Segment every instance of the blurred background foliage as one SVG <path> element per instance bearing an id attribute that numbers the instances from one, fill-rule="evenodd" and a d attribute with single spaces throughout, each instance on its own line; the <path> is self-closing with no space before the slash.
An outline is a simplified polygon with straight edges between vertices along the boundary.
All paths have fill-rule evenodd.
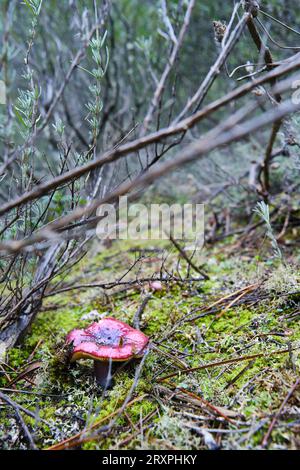
<path id="1" fill-rule="evenodd" d="M 110 147 L 111 141 L 118 142 L 129 130 L 143 119 L 155 86 L 155 77 L 159 78 L 165 66 L 171 48 L 162 18 L 160 1 L 117 0 L 97 3 L 102 7 L 102 33 L 107 30 L 107 42 L 110 58 L 109 66 L 102 84 L 103 109 L 97 148 L 99 152 Z M 67 72 L 73 57 L 81 46 L 82 38 L 94 22 L 94 11 L 93 0 L 46 0 L 42 6 L 31 56 L 31 63 L 39 93 L 39 111 L 42 116 L 47 112 L 53 96 Z M 213 20 L 229 21 L 234 2 L 196 1 L 189 30 L 175 67 L 169 78 L 162 105 L 165 110 L 161 115 L 160 126 L 168 125 L 170 104 L 176 93 L 176 100 L 171 104 L 174 117 L 197 88 L 220 51 L 214 39 Z M 7 56 L 6 67 L 2 66 L 0 77 L 6 82 L 8 107 L 0 106 L 1 132 L 1 144 L 8 139 L 15 144 L 21 143 L 20 124 L 13 112 L 21 89 L 26 91 L 27 85 L 23 77 L 24 63 L 32 19 L 27 7 L 19 0 L 2 0 L 1 5 L 2 20 L 0 26 L 3 48 L 2 54 Z M 59 119 L 64 123 L 66 140 L 72 141 L 73 149 L 81 153 L 89 146 L 89 127 L 86 117 L 86 105 L 90 97 L 89 86 L 92 78 L 79 67 L 73 75 L 54 114 L 52 122 Z M 48 172 L 47 165 L 54 171 L 59 154 L 57 150 L 57 137 L 51 124 L 45 129 L 36 146 L 35 171 Z M 295 26 L 300 22 L 300 6 L 297 0 L 273 0 L 261 2 L 261 8 L 282 21 Z M 257 63 L 257 54 L 246 31 L 227 63 L 228 72 L 248 61 Z M 211 88 L 206 100 L 213 100 L 235 86 L 239 71 L 230 79 L 224 70 Z M 167 1 L 169 16 L 176 35 L 180 29 L 187 2 L 183 0 L 175 1 Z M 264 16 L 263 21 L 278 43 L 294 45 L 298 38 Z M 271 46 L 275 61 L 283 58 L 288 52 Z M 93 66 L 90 48 L 82 65 L 88 69 Z M 215 125 L 215 118 L 210 118 L 200 127 Z M 3 41 L 5 35 L 9 35 L 8 47 Z M 8 126 L 7 111 L 12 115 Z M 41 156 L 47 152 L 47 163 Z"/>
<path id="2" fill-rule="evenodd" d="M 168 62 L 173 44 L 167 30 L 161 0 L 43 0 L 2 0 L 0 28 L 0 79 L 6 83 L 6 105 L 0 105 L 0 156 L 4 169 L 0 175 L 0 196 L 1 204 L 66 171 L 84 164 L 120 143 L 138 136 L 158 82 Z M 263 160 L 270 130 L 264 130 L 235 144 L 218 149 L 206 158 L 173 173 L 155 183 L 145 196 L 151 199 L 192 200 L 206 203 L 222 220 L 224 210 L 244 221 L 252 217 L 254 204 L 262 198 L 249 183 L 249 174 L 252 163 Z M 171 158 L 196 138 L 219 123 L 246 101 L 247 97 L 229 105 L 196 126 L 186 134 L 180 145 L 170 145 L 168 152 L 162 143 L 130 155 L 61 187 L 18 211 L 14 209 L 3 219 L 5 230 L 0 231 L 2 240 L 25 238 L 43 226 L 96 196 L 101 197 L 124 181 L 143 172 L 157 159 Z M 196 91 L 220 53 L 220 44 L 216 41 L 213 21 L 229 22 L 236 1 L 196 1 L 188 30 L 174 66 L 166 81 L 158 115 L 152 122 L 149 131 L 168 126 Z M 278 154 L 271 167 L 270 203 L 277 207 L 290 201 L 297 207 L 299 188 L 299 114 L 285 121 L 277 136 L 276 147 L 285 149 L 288 141 L 298 143 Z M 271 42 L 262 29 L 261 34 L 270 49 L 275 62 L 285 59 L 293 53 L 288 47 L 300 45 L 300 37 L 271 19 L 270 15 L 296 29 L 300 22 L 300 0 L 260 1 L 261 9 L 270 16 L 260 14 L 260 20 L 276 42 Z M 259 55 L 246 28 L 205 99 L 206 104 L 252 78 L 236 81 L 245 74 L 245 68 L 234 69 L 249 62 L 257 64 Z M 169 0 L 165 3 L 173 34 L 178 37 L 189 3 L 185 0 Z M 34 274 L 40 258 L 26 254 L 14 260 L 15 277 L 20 271 Z M 0 261 L 3 274 L 11 261 L 9 257 Z M 18 154 L 11 165 L 7 165 L 14 151 Z M 97 43 L 88 41 L 91 30 Z M 77 56 L 78 60 L 72 71 L 72 63 Z M 52 109 L 58 93 L 60 98 Z M 238 16 L 244 13 L 240 8 Z"/>

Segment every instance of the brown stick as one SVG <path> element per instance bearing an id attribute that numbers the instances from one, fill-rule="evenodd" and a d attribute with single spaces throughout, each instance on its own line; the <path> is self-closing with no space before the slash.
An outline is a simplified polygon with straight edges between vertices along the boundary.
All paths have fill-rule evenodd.
<path id="1" fill-rule="evenodd" d="M 106 416 L 96 421 L 89 429 L 89 430 L 85 430 L 81 431 L 67 439 L 64 440 L 45 449 L 46 450 L 57 450 L 68 449 L 74 447 L 78 445 L 82 442 L 81 437 L 90 430 L 95 429 L 108 420 L 116 416 L 122 409 L 122 405 L 120 408 Z M 128 403 L 126 407 L 127 408 L 131 406 L 137 402 L 145 398 L 148 395 L 146 394 L 135 398 Z"/>
<path id="2" fill-rule="evenodd" d="M 148 293 L 143 299 L 134 316 L 133 320 L 133 324 L 134 328 L 139 329 L 140 329 L 140 321 L 143 313 L 149 301 L 152 297 L 152 293 Z"/>
<path id="3" fill-rule="evenodd" d="M 241 35 L 247 22 L 250 17 L 248 13 L 245 13 L 238 23 L 224 47 L 213 65 L 210 69 L 209 72 L 192 98 L 188 100 L 187 104 L 174 121 L 174 124 L 184 117 L 191 107 L 197 104 L 196 111 L 198 110 L 206 95 L 216 78 L 219 74 L 221 69 L 224 65 L 228 57 Z"/>
<path id="4" fill-rule="evenodd" d="M 264 181 L 263 182 L 263 191 L 265 194 L 265 202 L 269 201 L 268 200 L 268 194 L 270 189 L 269 166 L 272 155 L 273 148 L 276 138 L 277 135 L 280 129 L 282 122 L 282 120 L 278 120 L 273 123 L 272 129 L 269 141 L 267 146 L 265 155 L 262 168 L 263 170 Z"/>
<path id="5" fill-rule="evenodd" d="M 165 174 L 176 168 L 208 155 L 212 150 L 224 145 L 245 137 L 256 130 L 297 111 L 300 109 L 300 104 L 287 100 L 274 109 L 269 110 L 259 117 L 255 117 L 242 124 L 239 123 L 246 115 L 254 110 L 254 106 L 244 108 L 231 116 L 223 123 L 201 139 L 193 143 L 181 154 L 177 157 L 152 168 L 152 169 L 133 180 L 127 181 L 120 186 L 106 197 L 102 199 L 95 199 L 87 205 L 82 207 L 78 207 L 68 215 L 58 220 L 51 223 L 26 239 L 17 241 L 11 240 L 0 244 L 0 251 L 9 252 L 17 252 L 37 242 L 52 239 L 59 238 L 59 234 L 54 233 L 66 225 L 96 210 L 101 204 L 108 203 L 115 201 L 118 197 L 128 193 L 134 189 L 143 188 Z"/>
<path id="6" fill-rule="evenodd" d="M 300 378 L 298 378 L 295 383 L 292 387 L 283 401 L 280 407 L 272 420 L 267 432 L 264 437 L 262 441 L 262 446 L 265 447 L 267 446 L 269 438 L 270 438 L 271 434 L 276 423 L 286 404 L 293 394 L 295 390 L 296 390 L 300 383 Z"/>
<path id="7" fill-rule="evenodd" d="M 98 158 L 82 166 L 73 169 L 45 183 L 38 185 L 30 191 L 1 206 L 0 209 L 0 217 L 12 209 L 34 200 L 42 196 L 66 183 L 79 178 L 85 174 L 97 168 L 101 168 L 104 164 L 109 163 L 138 150 L 169 137 L 179 134 L 193 127 L 204 118 L 208 116 L 230 102 L 243 96 L 249 92 L 254 88 L 263 84 L 275 78 L 278 78 L 287 73 L 300 68 L 300 52 L 291 57 L 288 62 L 267 73 L 263 76 L 248 83 L 230 92 L 223 97 L 211 103 L 195 114 L 173 125 L 150 134 L 144 137 L 125 144 L 105 153 Z"/>
<path id="8" fill-rule="evenodd" d="M 247 26 L 251 36 L 259 52 L 259 53 L 263 53 L 264 61 L 266 65 L 267 70 L 272 70 L 275 66 L 273 60 L 272 55 L 268 47 L 265 46 L 263 42 L 257 29 L 252 16 L 250 16 L 247 21 Z M 274 94 L 275 98 L 277 102 L 281 102 L 281 98 L 280 94 Z M 273 87 L 276 83 L 276 79 L 272 79 L 270 82 Z"/>
<path id="9" fill-rule="evenodd" d="M 205 273 L 198 267 L 195 264 L 192 260 L 181 247 L 177 241 L 175 240 L 171 234 L 170 232 L 168 235 L 171 241 L 175 247 L 179 252 L 181 255 L 192 268 L 202 276 L 203 276 L 203 279 L 208 280 L 209 278 L 209 276 Z"/>
<path id="10" fill-rule="evenodd" d="M 187 369 L 174 372 L 158 379 L 158 382 L 160 382 L 176 376 L 180 374 L 184 374 L 196 371 L 203 369 L 213 368 L 214 367 L 218 367 L 227 364 L 231 364 L 239 362 L 251 360 L 260 357 L 269 357 L 274 355 L 278 355 L 282 354 L 289 353 L 289 349 L 283 349 L 285 350 L 273 351 L 267 354 L 265 353 L 259 353 L 255 354 L 227 360 L 206 364 L 199 366 Z"/>
<path id="11" fill-rule="evenodd" d="M 165 85 L 167 79 L 174 65 L 185 36 L 189 25 L 192 13 L 193 7 L 194 9 L 195 0 L 190 0 L 178 38 L 174 45 L 170 58 L 169 58 L 156 89 L 145 118 L 142 127 L 141 132 L 141 136 L 146 132 L 151 121 L 155 110 L 157 107 L 162 95 Z"/>
<path id="12" fill-rule="evenodd" d="M 199 401 L 206 407 L 213 411 L 213 412 L 217 414 L 227 421 L 232 424 L 234 424 L 233 420 L 232 420 L 228 417 L 217 407 L 213 405 L 209 402 L 201 397 L 188 390 L 184 390 L 186 389 L 176 387 L 176 390 L 180 390 L 181 393 L 188 395 L 193 398 Z M 168 382 L 169 385 L 173 385 L 171 384 Z"/>

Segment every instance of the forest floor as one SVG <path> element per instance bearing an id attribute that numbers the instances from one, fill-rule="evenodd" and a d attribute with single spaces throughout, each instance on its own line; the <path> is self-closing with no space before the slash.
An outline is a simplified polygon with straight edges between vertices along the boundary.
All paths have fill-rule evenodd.
<path id="1" fill-rule="evenodd" d="M 67 290 L 45 298 L 43 305 L 22 345 L 10 350 L 6 363 L 1 363 L 0 392 L 11 401 L 2 401 L 0 411 L 0 449 L 48 448 L 115 449 L 300 449 L 300 389 L 299 385 L 300 311 L 299 251 L 286 259 L 286 265 L 271 259 L 270 255 L 248 247 L 241 248 L 238 238 L 231 237 L 220 244 L 197 251 L 192 261 L 198 266 L 203 264 L 209 279 L 204 281 L 186 262 L 170 242 L 116 241 L 109 247 L 94 243 L 88 255 L 55 282 L 52 292 L 82 284 L 122 281 L 119 286 L 104 290 L 98 287 Z M 138 309 L 150 291 L 148 279 L 162 275 L 163 290 L 153 292 L 140 318 L 140 329 L 151 338 L 150 350 L 142 362 L 129 365 L 116 374 L 113 388 L 104 392 L 95 383 L 91 361 L 80 361 L 66 373 L 62 371 L 56 357 L 57 346 L 71 329 L 86 326 L 96 320 L 107 316 L 116 318 L 131 324 Z"/>

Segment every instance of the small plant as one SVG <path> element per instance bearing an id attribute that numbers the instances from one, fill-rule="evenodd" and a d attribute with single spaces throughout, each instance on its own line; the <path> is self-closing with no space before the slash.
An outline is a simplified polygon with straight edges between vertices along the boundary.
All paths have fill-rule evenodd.
<path id="1" fill-rule="evenodd" d="M 94 79 L 94 83 L 89 86 L 89 90 L 91 94 L 91 99 L 86 105 L 88 109 L 89 113 L 86 119 L 90 125 L 92 138 L 92 142 L 94 147 L 96 146 L 99 130 L 100 117 L 103 106 L 101 84 L 109 63 L 109 52 L 107 46 L 104 46 L 106 41 L 107 31 L 101 38 L 97 31 L 97 37 L 92 39 L 90 43 L 90 47 L 93 61 L 95 65 L 91 71 L 83 67 L 79 66 L 79 68 L 90 74 Z M 103 58 L 102 50 L 105 48 L 105 58 Z"/>
<path id="2" fill-rule="evenodd" d="M 24 0 L 24 4 L 26 4 L 31 11 L 34 15 L 34 16 L 38 16 L 40 13 L 40 12 L 42 5 L 43 0 Z"/>
<path id="3" fill-rule="evenodd" d="M 280 265 L 269 274 L 267 279 L 264 283 L 264 289 L 270 292 L 275 292 L 290 293 L 298 290 L 300 280 L 300 276 L 296 266 L 291 265 L 283 266 L 285 265 Z M 286 302 L 286 299 L 279 297 L 278 300 L 278 304 Z"/>
<path id="4" fill-rule="evenodd" d="M 279 247 L 271 225 L 270 219 L 269 206 L 262 201 L 258 202 L 254 210 L 265 223 L 267 228 L 266 236 L 270 239 L 272 248 L 273 250 L 274 257 L 279 259 L 282 260 L 282 253 Z"/>
<path id="5" fill-rule="evenodd" d="M 26 69 L 22 76 L 22 77 L 28 84 L 28 90 L 19 90 L 17 101 L 17 103 L 14 107 L 14 112 L 16 117 L 21 125 L 20 133 L 25 140 L 28 139 L 36 126 L 40 118 L 38 114 L 38 100 L 40 96 L 40 90 L 34 81 L 33 71 L 29 65 L 29 56 L 33 47 L 34 42 L 36 35 L 36 31 L 38 23 L 38 19 L 42 6 L 43 0 L 24 0 L 24 4 L 28 7 L 32 15 L 31 27 L 29 31 L 29 37 L 27 43 L 27 48 L 24 60 Z"/>
<path id="6" fill-rule="evenodd" d="M 55 122 L 55 123 L 52 124 L 52 126 L 54 130 L 60 138 L 62 138 L 64 134 L 65 130 L 65 124 L 64 126 L 62 119 L 58 117 Z"/>
<path id="7" fill-rule="evenodd" d="M 15 114 L 21 126 L 20 132 L 21 136 L 25 139 L 30 135 L 33 125 L 37 123 L 39 119 L 35 115 L 35 107 L 39 97 L 39 91 L 37 87 L 35 87 L 34 90 L 19 90 L 19 95 L 17 99 L 17 103 L 14 108 Z M 26 78 L 24 74 L 22 78 Z"/>
<path id="8" fill-rule="evenodd" d="M 38 22 L 38 18 L 40 14 L 43 0 L 26 0 L 22 3 L 27 6 L 29 10 L 31 19 L 31 25 L 29 31 L 29 36 L 27 42 L 27 47 L 24 59 L 25 69 L 22 77 L 28 85 L 25 90 L 18 89 L 18 94 L 14 108 L 14 113 L 19 125 L 19 132 L 27 147 L 21 152 L 21 164 L 22 172 L 19 183 L 21 188 L 29 188 L 32 183 L 32 177 L 30 177 L 33 170 L 33 163 L 36 152 L 35 148 L 28 145 L 31 137 L 35 134 L 37 126 L 41 117 L 38 110 L 38 104 L 41 92 L 39 85 L 35 82 L 34 73 L 29 62 L 29 58 L 35 41 Z"/>

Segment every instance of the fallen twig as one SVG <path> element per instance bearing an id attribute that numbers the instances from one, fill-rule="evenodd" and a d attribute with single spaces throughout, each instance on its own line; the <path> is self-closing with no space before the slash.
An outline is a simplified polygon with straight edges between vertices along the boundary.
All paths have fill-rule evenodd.
<path id="1" fill-rule="evenodd" d="M 204 278 L 202 279 L 209 280 L 209 276 L 205 273 L 198 267 L 195 264 L 192 260 L 181 247 L 178 242 L 174 239 L 172 235 L 169 233 L 168 235 L 172 243 L 179 252 L 184 259 L 185 259 L 189 266 L 190 266 Z"/>
<path id="2" fill-rule="evenodd" d="M 79 444 L 84 442 L 83 435 L 87 433 L 87 429 L 83 431 L 81 431 L 67 439 L 64 440 L 52 446 L 45 449 L 46 450 L 60 450 L 67 449 L 78 446 Z M 108 420 L 118 415 L 122 409 L 122 405 L 120 408 L 106 416 L 94 422 L 94 424 L 90 427 L 90 431 L 95 429 Z M 144 399 L 148 395 L 146 394 L 135 398 L 128 403 L 126 407 L 127 408 L 140 401 Z"/>
<path id="3" fill-rule="evenodd" d="M 265 447 L 267 446 L 268 442 L 274 427 L 285 406 L 297 388 L 300 384 L 300 378 L 298 378 L 295 383 L 289 391 L 287 395 L 283 401 L 280 407 L 272 420 L 267 432 L 264 437 L 262 441 L 262 446 Z"/>
<path id="4" fill-rule="evenodd" d="M 289 349 L 283 349 L 285 350 L 273 351 L 267 354 L 268 353 L 258 353 L 253 355 L 245 356 L 240 357 L 232 359 L 228 359 L 223 361 L 215 362 L 183 370 L 180 370 L 173 373 L 167 375 L 158 379 L 158 382 L 160 382 L 178 375 L 196 371 L 203 369 L 206 369 L 216 367 L 227 364 L 231 364 L 235 363 L 254 359 L 260 357 L 265 357 L 267 358 L 274 355 L 278 355 L 282 354 L 289 353 Z"/>
<path id="5" fill-rule="evenodd" d="M 148 303 L 152 296 L 152 293 L 150 293 L 146 295 L 142 301 L 141 305 L 138 308 L 134 316 L 133 320 L 133 324 L 134 328 L 139 329 L 140 327 L 140 321 L 143 313 Z"/>

